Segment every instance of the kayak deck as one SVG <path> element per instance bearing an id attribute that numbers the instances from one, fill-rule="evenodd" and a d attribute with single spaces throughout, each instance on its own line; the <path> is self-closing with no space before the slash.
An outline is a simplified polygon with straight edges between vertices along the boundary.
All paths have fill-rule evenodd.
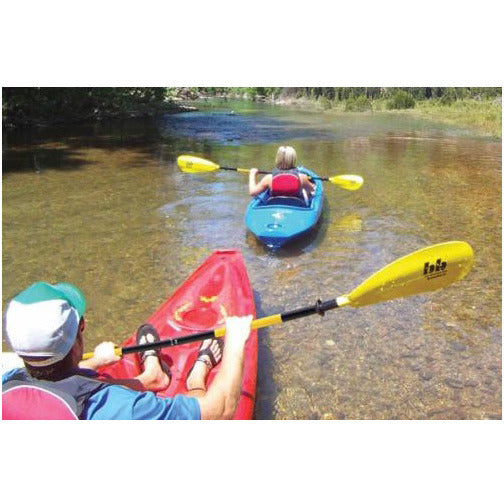
<path id="1" fill-rule="evenodd" d="M 316 186 L 315 195 L 311 198 L 308 206 L 297 198 L 270 198 L 268 190 L 255 197 L 248 205 L 245 216 L 245 222 L 248 229 L 269 248 L 278 248 L 306 233 L 316 225 L 321 215 L 324 198 L 322 181 L 316 178 L 314 182 Z M 303 167 L 298 167 L 299 171 L 312 177 L 316 177 L 315 173 Z"/>
<path id="2" fill-rule="evenodd" d="M 251 314 L 256 317 L 253 293 L 241 252 L 237 250 L 217 250 L 210 255 L 190 276 L 146 321 L 156 328 L 162 341 L 224 326 L 226 316 L 243 316 Z M 156 393 L 161 397 L 171 397 L 177 394 L 187 394 L 186 382 L 187 376 L 196 360 L 201 341 L 163 348 L 161 352 L 161 359 L 170 370 L 171 382 L 167 389 Z M 245 346 L 244 373 L 241 395 L 234 419 L 252 419 L 255 399 L 257 374 L 257 331 L 252 331 Z M 143 371 L 138 353 L 124 355 L 118 363 L 103 368 L 99 371 L 116 379 L 132 379 Z M 128 346 L 136 345 L 136 332 L 121 345 Z M 219 368 L 220 363 L 209 373 L 207 386 L 211 383 Z"/>

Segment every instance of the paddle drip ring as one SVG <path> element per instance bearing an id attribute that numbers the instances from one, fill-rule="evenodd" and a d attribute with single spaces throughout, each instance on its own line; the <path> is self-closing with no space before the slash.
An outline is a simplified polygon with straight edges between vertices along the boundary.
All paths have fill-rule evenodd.
<path id="1" fill-rule="evenodd" d="M 325 308 L 323 307 L 323 303 L 321 299 L 318 299 L 315 306 L 316 312 L 318 314 L 321 316 L 324 316 L 325 314 Z"/>
<path id="2" fill-rule="evenodd" d="M 326 301 L 322 301 L 318 299 L 315 305 L 315 312 L 324 317 L 325 311 L 330 310 L 338 307 L 337 300 L 335 299 Z"/>

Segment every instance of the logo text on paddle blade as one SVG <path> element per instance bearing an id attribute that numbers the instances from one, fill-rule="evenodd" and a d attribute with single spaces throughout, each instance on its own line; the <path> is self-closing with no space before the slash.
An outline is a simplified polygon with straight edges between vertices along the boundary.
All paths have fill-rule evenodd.
<path id="1" fill-rule="evenodd" d="M 441 258 L 438 258 L 435 263 L 425 262 L 424 267 L 423 273 L 425 277 L 429 280 L 441 276 L 445 275 L 447 272 L 447 262 L 442 260 Z"/>

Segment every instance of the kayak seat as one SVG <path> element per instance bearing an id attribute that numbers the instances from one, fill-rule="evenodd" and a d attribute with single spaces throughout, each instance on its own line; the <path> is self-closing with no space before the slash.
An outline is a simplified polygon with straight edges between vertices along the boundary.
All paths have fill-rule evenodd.
<path id="1" fill-rule="evenodd" d="M 292 196 L 272 196 L 265 201 L 265 205 L 285 205 L 289 206 L 302 207 L 306 208 L 308 206 L 304 200 L 304 199 Z"/>

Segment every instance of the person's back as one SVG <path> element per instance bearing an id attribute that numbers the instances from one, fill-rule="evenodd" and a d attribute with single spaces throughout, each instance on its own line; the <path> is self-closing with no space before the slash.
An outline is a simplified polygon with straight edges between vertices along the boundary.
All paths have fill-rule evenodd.
<path id="1" fill-rule="evenodd" d="M 273 173 L 267 175 L 257 184 L 255 178 L 258 170 L 254 167 L 249 174 L 249 195 L 256 196 L 264 191 L 269 190 L 272 197 L 293 197 L 302 199 L 306 202 L 309 200 L 308 195 L 312 194 L 315 189 L 315 185 L 311 183 L 307 175 L 300 172 L 296 167 L 297 159 L 296 151 L 291 146 L 280 146 L 277 152 Z"/>
<path id="2" fill-rule="evenodd" d="M 80 419 L 84 405 L 87 399 L 96 392 L 107 385 L 95 379 L 91 379 L 84 376 L 73 375 L 56 382 L 44 380 L 38 380 L 30 376 L 25 368 L 11 370 L 2 377 L 2 418 L 6 420 L 63 420 Z"/>
<path id="3" fill-rule="evenodd" d="M 201 413 L 197 399 L 180 395 L 173 398 L 159 398 L 151 391 L 137 391 L 117 383 L 109 383 L 100 374 L 90 370 L 77 369 L 58 380 L 39 380 L 33 377 L 24 369 L 16 369 L 2 375 L 2 418 L 7 419 L 50 419 L 54 420 L 65 419 L 81 419 L 85 420 L 114 419 L 132 420 L 137 419 L 156 419 L 160 420 L 179 419 L 201 419 Z"/>

